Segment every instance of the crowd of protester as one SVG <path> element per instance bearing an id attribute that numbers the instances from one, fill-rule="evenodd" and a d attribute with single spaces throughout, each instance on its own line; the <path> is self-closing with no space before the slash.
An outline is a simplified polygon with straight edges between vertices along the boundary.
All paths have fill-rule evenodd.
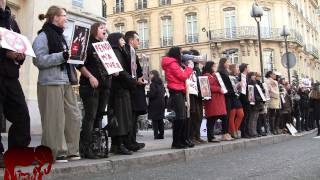
<path id="1" fill-rule="evenodd" d="M 137 142 L 137 121 L 139 116 L 148 113 L 148 118 L 152 120 L 154 139 L 164 139 L 164 114 L 166 108 L 174 111 L 175 116 L 172 122 L 173 139 L 171 149 L 191 148 L 202 143 L 218 143 L 222 141 L 231 141 L 241 138 L 253 138 L 274 134 L 289 133 L 286 125 L 291 122 L 299 132 L 314 129 L 316 123 L 320 134 L 319 126 L 320 114 L 320 95 L 319 84 L 315 84 L 311 87 L 293 87 L 282 77 L 272 71 L 266 72 L 265 77 L 259 73 L 250 71 L 248 64 L 230 64 L 229 58 L 221 58 L 219 62 L 209 61 L 195 61 L 185 58 L 184 55 L 199 56 L 198 50 L 183 50 L 179 47 L 171 47 L 161 61 L 161 65 L 165 74 L 166 84 L 157 70 L 150 71 L 150 83 L 144 80 L 142 70 L 136 50 L 139 46 L 139 35 L 134 31 L 108 34 L 107 40 L 110 44 L 123 69 L 120 73 L 108 74 L 91 43 L 106 41 L 106 26 L 102 23 L 94 23 L 91 28 L 89 43 L 86 54 L 86 59 L 83 65 L 73 65 L 66 62 L 70 59 L 69 48 L 63 34 L 66 23 L 66 10 L 57 6 L 51 6 L 46 13 L 39 15 L 39 19 L 45 21 L 33 43 L 33 48 L 36 55 L 32 62 L 39 70 L 37 89 L 38 101 L 41 119 L 42 133 L 41 144 L 50 147 L 56 162 L 66 162 L 83 158 L 95 159 L 108 157 L 108 150 L 103 154 L 95 152 L 96 140 L 94 134 L 97 129 L 106 131 L 111 140 L 110 152 L 115 154 L 129 155 L 144 148 L 146 144 Z M 8 147 L 28 146 L 30 142 L 30 119 L 27 106 L 19 80 L 19 69 L 25 60 L 25 55 L 1 48 L 0 71 L 0 113 L 12 124 L 9 130 Z M 10 14 L 10 9 L 6 6 L 0 9 L 0 26 L 20 33 L 18 26 Z M 199 76 L 207 76 L 212 98 L 204 99 L 201 94 Z M 193 73 L 197 77 L 198 95 L 188 93 L 186 81 Z M 82 119 L 75 92 L 72 87 L 79 83 L 80 96 L 84 107 L 84 116 Z M 201 138 L 200 127 L 204 117 L 207 121 L 207 141 Z M 214 128 L 219 119 L 222 124 L 222 137 L 218 138 L 215 133 Z M 108 118 L 108 123 L 107 127 L 102 127 L 102 119 L 106 114 Z M 5 152 L 1 142 L 0 151 Z M 77 69 L 81 76 L 78 82 Z M 147 84 L 150 91 L 145 91 Z M 169 96 L 167 101 L 164 96 Z"/>

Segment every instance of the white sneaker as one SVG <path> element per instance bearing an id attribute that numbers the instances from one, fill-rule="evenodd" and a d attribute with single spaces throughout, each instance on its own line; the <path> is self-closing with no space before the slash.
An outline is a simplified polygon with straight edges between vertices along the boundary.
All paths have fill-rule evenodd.
<path id="1" fill-rule="evenodd" d="M 68 155 L 68 160 L 72 161 L 81 160 L 81 157 L 78 155 L 70 155 L 69 157 Z"/>
<path id="2" fill-rule="evenodd" d="M 68 160 L 66 156 L 60 156 L 56 157 L 56 163 L 68 163 Z"/>

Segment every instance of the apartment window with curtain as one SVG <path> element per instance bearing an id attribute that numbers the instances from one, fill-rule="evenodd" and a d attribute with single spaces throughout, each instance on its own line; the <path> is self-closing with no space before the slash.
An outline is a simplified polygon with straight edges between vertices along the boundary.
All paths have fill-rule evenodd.
<path id="1" fill-rule="evenodd" d="M 264 13 L 261 19 L 260 28 L 261 26 L 261 37 L 264 38 L 270 38 L 271 34 L 271 10 L 268 8 L 262 8 L 264 9 Z"/>
<path id="2" fill-rule="evenodd" d="M 124 12 L 124 0 L 115 0 L 116 4 L 115 2 L 116 5 L 114 11 L 114 13 L 117 13 Z"/>
<path id="3" fill-rule="evenodd" d="M 226 8 L 222 11 L 224 11 L 224 27 L 225 37 L 228 38 L 235 38 L 236 36 L 236 15 L 235 8 L 233 7 L 228 7 L 230 8 Z"/>
<path id="4" fill-rule="evenodd" d="M 198 30 L 197 26 L 198 22 L 197 17 L 197 13 L 190 13 L 186 14 L 186 34 L 187 32 L 186 38 L 186 42 L 189 43 L 197 43 L 198 41 Z"/>
<path id="5" fill-rule="evenodd" d="M 160 0 L 159 3 L 160 6 L 166 5 L 170 5 L 171 4 L 171 0 Z"/>
<path id="6" fill-rule="evenodd" d="M 125 27 L 124 23 L 118 23 L 116 24 L 115 25 L 115 30 L 116 32 L 125 33 Z"/>
<path id="7" fill-rule="evenodd" d="M 102 0 L 102 16 L 106 18 L 107 16 L 107 5 L 105 1 L 106 0 Z"/>
<path id="8" fill-rule="evenodd" d="M 138 21 L 138 31 L 140 39 L 140 48 L 143 49 L 149 48 L 149 31 L 148 24 L 147 20 L 142 20 Z"/>
<path id="9" fill-rule="evenodd" d="M 161 18 L 161 33 L 162 31 L 161 40 L 161 45 L 162 47 L 171 46 L 173 45 L 172 28 L 172 20 L 171 16 L 165 16 Z"/>
<path id="10" fill-rule="evenodd" d="M 138 10 L 147 8 L 147 0 L 137 0 L 136 3 L 136 9 Z"/>
<path id="11" fill-rule="evenodd" d="M 75 6 L 82 8 L 83 8 L 83 0 L 72 0 L 72 5 Z"/>
<path id="12" fill-rule="evenodd" d="M 273 69 L 274 54 L 274 50 L 272 49 L 264 49 L 263 52 L 263 60 L 264 74 L 268 71 L 272 71 Z"/>

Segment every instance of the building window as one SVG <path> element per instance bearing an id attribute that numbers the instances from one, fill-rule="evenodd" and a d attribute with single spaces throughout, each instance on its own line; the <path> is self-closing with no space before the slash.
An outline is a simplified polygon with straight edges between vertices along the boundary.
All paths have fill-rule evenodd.
<path id="1" fill-rule="evenodd" d="M 102 16 L 106 18 L 107 16 L 107 5 L 105 1 L 106 0 L 102 0 Z"/>
<path id="2" fill-rule="evenodd" d="M 139 9 L 143 9 L 147 8 L 147 0 L 137 0 L 136 5 L 136 9 L 139 10 Z"/>
<path id="3" fill-rule="evenodd" d="M 115 2 L 116 6 L 114 10 L 114 13 L 117 13 L 124 12 L 124 0 L 116 0 L 116 4 Z"/>
<path id="4" fill-rule="evenodd" d="M 145 49 L 149 48 L 149 33 L 148 24 L 146 20 L 141 20 L 143 21 L 138 21 L 138 31 L 140 39 L 140 47 L 141 49 Z"/>
<path id="5" fill-rule="evenodd" d="M 229 57 L 230 60 L 232 64 L 240 64 L 239 57 L 238 53 L 232 53 L 234 54 L 230 54 Z"/>
<path id="6" fill-rule="evenodd" d="M 196 43 L 198 42 L 198 38 L 197 21 L 198 23 L 197 18 L 197 14 L 195 13 L 190 13 L 186 15 L 186 31 L 187 33 L 186 38 L 186 42 L 189 43 Z"/>
<path id="7" fill-rule="evenodd" d="M 226 8 L 222 11 L 224 11 L 224 22 L 225 34 L 226 38 L 235 38 L 236 36 L 236 21 L 235 8 L 231 7 L 230 8 Z"/>
<path id="8" fill-rule="evenodd" d="M 75 6 L 82 8 L 83 8 L 83 0 L 72 0 L 72 5 Z"/>
<path id="9" fill-rule="evenodd" d="M 170 5 L 171 4 L 171 0 L 160 0 L 159 4 L 161 5 L 159 6 L 166 5 Z"/>
<path id="10" fill-rule="evenodd" d="M 116 31 L 115 29 L 116 32 L 124 33 L 125 31 L 125 27 L 124 23 L 119 23 L 115 24 Z"/>
<path id="11" fill-rule="evenodd" d="M 172 30 L 172 21 L 171 16 L 165 16 L 160 19 L 162 19 L 161 24 L 162 22 L 162 32 L 161 45 L 162 47 L 171 46 L 173 45 Z"/>
<path id="12" fill-rule="evenodd" d="M 271 10 L 267 8 L 264 8 L 264 13 L 262 17 L 261 18 L 261 24 L 260 22 L 261 30 L 261 37 L 264 38 L 269 38 L 271 34 Z"/>
<path id="13" fill-rule="evenodd" d="M 273 69 L 274 53 L 273 49 L 264 49 L 263 52 L 263 60 L 264 74 L 269 71 L 272 71 Z"/>

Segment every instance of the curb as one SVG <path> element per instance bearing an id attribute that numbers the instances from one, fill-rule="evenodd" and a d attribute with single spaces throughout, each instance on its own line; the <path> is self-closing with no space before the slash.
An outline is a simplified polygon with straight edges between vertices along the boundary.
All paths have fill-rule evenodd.
<path id="1" fill-rule="evenodd" d="M 106 174 L 112 174 L 122 172 L 131 169 L 137 169 L 149 167 L 153 166 L 154 167 L 163 165 L 171 163 L 182 162 L 187 162 L 196 158 L 199 158 L 211 155 L 217 155 L 223 153 L 231 152 L 237 150 L 242 150 L 249 149 L 255 147 L 276 144 L 280 143 L 284 141 L 290 140 L 301 137 L 311 134 L 315 132 L 315 130 L 312 131 L 301 133 L 301 136 L 282 135 L 269 136 L 252 139 L 241 139 L 236 141 L 230 142 L 222 142 L 218 144 L 207 144 L 194 147 L 194 148 L 178 150 L 173 150 L 169 149 L 165 150 L 138 153 L 133 156 L 113 156 L 107 159 L 103 160 L 91 160 L 86 163 L 82 161 L 77 161 L 70 164 L 65 164 L 58 167 L 54 167 L 49 175 L 44 178 L 49 179 L 54 179 L 64 175 L 70 176 L 74 175 L 78 176 L 82 174 L 86 174 L 97 173 L 102 171 Z"/>

